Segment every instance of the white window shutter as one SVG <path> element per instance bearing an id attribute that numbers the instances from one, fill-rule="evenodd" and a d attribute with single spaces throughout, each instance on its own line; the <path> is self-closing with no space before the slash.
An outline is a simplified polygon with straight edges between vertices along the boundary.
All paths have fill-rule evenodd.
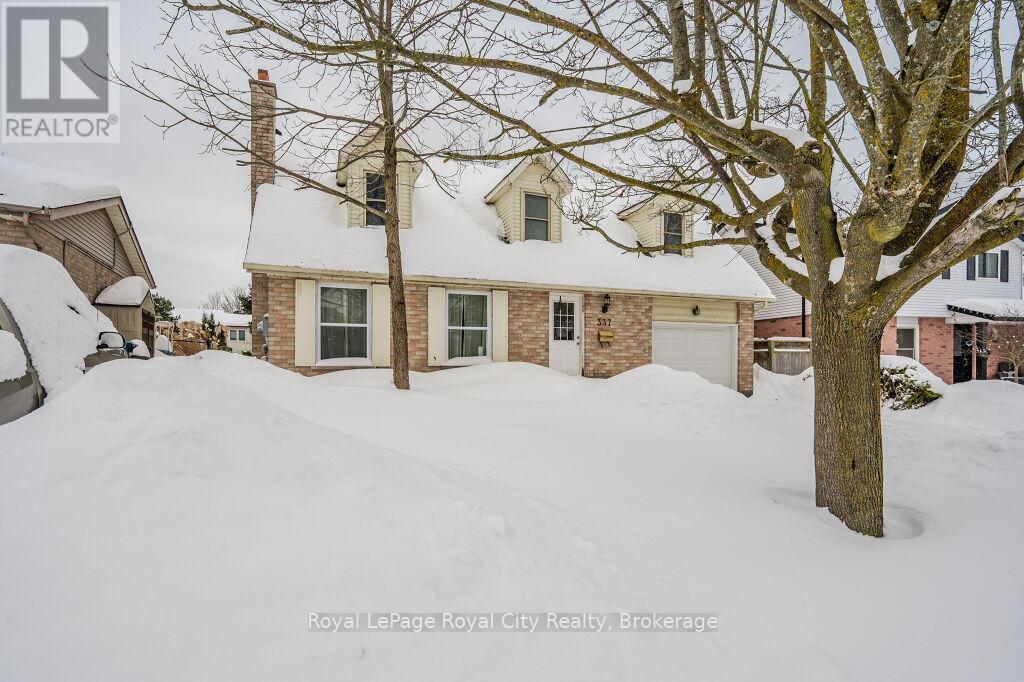
<path id="1" fill-rule="evenodd" d="M 491 327 L 492 335 L 492 362 L 508 362 L 509 339 L 508 330 L 508 290 L 492 290 L 492 323 Z"/>
<path id="2" fill-rule="evenodd" d="M 428 327 L 428 366 L 438 367 L 444 364 L 446 352 L 447 318 L 447 303 L 444 287 L 428 287 L 428 313 L 427 317 Z"/>
<path id="3" fill-rule="evenodd" d="M 390 287 L 386 284 L 373 284 L 371 288 L 371 318 L 372 322 L 371 339 L 371 357 L 372 365 L 376 367 L 387 367 L 391 365 L 391 345 L 390 341 L 391 325 L 391 314 Z"/>
<path id="4" fill-rule="evenodd" d="M 315 364 L 316 344 L 316 281 L 307 279 L 295 279 L 294 350 L 294 364 L 298 367 L 309 367 Z"/>

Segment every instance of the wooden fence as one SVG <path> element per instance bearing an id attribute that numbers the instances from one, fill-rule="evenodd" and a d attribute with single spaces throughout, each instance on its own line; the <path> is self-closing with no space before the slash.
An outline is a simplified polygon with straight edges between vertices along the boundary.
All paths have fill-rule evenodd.
<path id="1" fill-rule="evenodd" d="M 797 375 L 801 373 L 811 366 L 811 339 L 802 337 L 775 337 L 767 339 L 754 339 L 754 355 L 755 363 L 762 367 L 778 374 Z"/>

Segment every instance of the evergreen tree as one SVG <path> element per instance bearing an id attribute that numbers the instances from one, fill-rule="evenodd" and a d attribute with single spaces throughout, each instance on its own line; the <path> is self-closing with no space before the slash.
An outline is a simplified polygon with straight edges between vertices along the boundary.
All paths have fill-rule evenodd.
<path id="1" fill-rule="evenodd" d="M 156 316 L 158 321 L 169 321 L 173 322 L 178 320 L 180 317 L 174 314 L 174 304 L 169 298 L 165 297 L 154 291 L 152 295 L 154 303 Z"/>

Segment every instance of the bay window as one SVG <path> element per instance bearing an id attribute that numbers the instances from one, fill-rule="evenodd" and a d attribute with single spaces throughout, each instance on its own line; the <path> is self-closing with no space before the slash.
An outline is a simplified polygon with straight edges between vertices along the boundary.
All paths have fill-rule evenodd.
<path id="1" fill-rule="evenodd" d="M 369 359 L 370 340 L 369 336 L 370 324 L 369 291 L 367 287 L 338 285 L 321 285 L 319 289 L 318 322 L 318 361 L 330 364 L 343 364 L 347 361 L 357 360 L 361 363 Z"/>
<path id="2" fill-rule="evenodd" d="M 490 352 L 490 294 L 481 292 L 467 292 L 449 291 L 447 295 L 447 360 L 457 360 L 489 357 Z"/>

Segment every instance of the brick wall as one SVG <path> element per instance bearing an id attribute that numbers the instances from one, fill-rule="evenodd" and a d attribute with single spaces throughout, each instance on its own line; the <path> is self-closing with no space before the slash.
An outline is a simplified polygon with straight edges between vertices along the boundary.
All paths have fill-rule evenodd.
<path id="1" fill-rule="evenodd" d="M 94 301 L 99 292 L 108 286 L 120 280 L 122 276 L 114 272 L 111 267 L 100 262 L 84 252 L 81 248 L 70 242 L 66 246 L 60 238 L 40 229 L 26 229 L 23 225 L 0 221 L 0 243 L 11 244 L 43 252 L 62 263 L 74 282 L 90 301 Z"/>
<path id="2" fill-rule="evenodd" d="M 786 337 L 801 337 L 801 316 L 794 316 L 772 319 L 754 320 L 754 337 L 759 338 Z M 806 335 L 811 336 L 811 318 L 809 314 L 806 319 Z"/>
<path id="3" fill-rule="evenodd" d="M 509 294 L 509 361 L 528 362 L 545 366 L 549 366 L 549 291 L 511 290 Z"/>
<path id="4" fill-rule="evenodd" d="M 948 383 L 953 383 L 953 355 L 952 351 L 953 337 L 953 325 L 946 324 L 944 318 L 938 317 L 923 317 L 918 319 L 919 331 L 919 359 L 928 369 Z"/>
<path id="5" fill-rule="evenodd" d="M 604 294 L 589 294 L 584 295 L 584 377 L 608 377 L 651 362 L 652 356 L 652 297 L 618 294 L 612 295 L 608 313 L 600 312 L 604 301 Z M 598 317 L 611 318 L 611 326 L 607 328 L 614 332 L 614 338 L 610 345 L 601 346 L 598 341 Z"/>
<path id="6" fill-rule="evenodd" d="M 880 348 L 881 355 L 896 355 L 898 346 L 896 332 L 897 326 L 895 318 L 890 319 L 883 331 Z"/>
<path id="7" fill-rule="evenodd" d="M 424 285 L 406 285 L 405 290 L 407 314 L 407 322 L 409 342 L 409 364 L 411 370 L 422 372 L 430 371 L 438 368 L 428 366 L 428 332 L 427 293 L 428 287 Z"/>
<path id="8" fill-rule="evenodd" d="M 747 396 L 753 394 L 753 367 L 754 361 L 753 342 L 754 334 L 753 303 L 742 302 L 737 304 L 738 339 L 737 348 L 737 390 Z"/>

